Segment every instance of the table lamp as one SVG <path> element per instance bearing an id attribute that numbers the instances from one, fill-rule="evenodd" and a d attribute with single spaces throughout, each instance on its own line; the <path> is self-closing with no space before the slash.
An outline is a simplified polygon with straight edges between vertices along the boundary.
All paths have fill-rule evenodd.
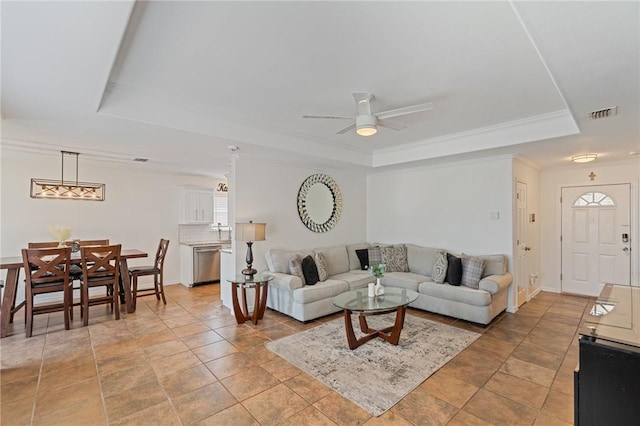
<path id="1" fill-rule="evenodd" d="M 245 279 L 251 279 L 257 271 L 252 268 L 253 258 L 252 247 L 253 241 L 261 241 L 265 240 L 266 223 L 254 223 L 250 220 L 249 223 L 236 223 L 236 240 L 241 241 L 246 241 L 247 245 L 246 262 L 247 268 L 240 272 L 245 276 Z"/>

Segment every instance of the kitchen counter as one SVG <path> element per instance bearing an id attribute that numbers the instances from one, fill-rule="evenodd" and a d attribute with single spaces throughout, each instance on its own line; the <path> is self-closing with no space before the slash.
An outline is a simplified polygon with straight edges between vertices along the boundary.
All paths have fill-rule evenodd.
<path id="1" fill-rule="evenodd" d="M 212 240 L 210 241 L 190 241 L 180 242 L 180 245 L 184 245 L 192 247 L 202 246 L 217 245 L 227 245 L 231 244 L 231 240 Z"/>

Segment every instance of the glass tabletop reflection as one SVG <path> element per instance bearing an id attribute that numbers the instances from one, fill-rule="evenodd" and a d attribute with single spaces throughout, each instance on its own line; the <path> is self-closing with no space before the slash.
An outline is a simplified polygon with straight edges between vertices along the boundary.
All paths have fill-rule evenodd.
<path id="1" fill-rule="evenodd" d="M 355 312 L 380 312 L 392 310 L 402 306 L 406 306 L 418 298 L 418 293 L 412 290 L 408 289 L 385 286 L 385 294 L 373 297 L 369 297 L 367 288 L 353 290 L 340 294 L 334 298 L 333 303 L 337 307 Z"/>

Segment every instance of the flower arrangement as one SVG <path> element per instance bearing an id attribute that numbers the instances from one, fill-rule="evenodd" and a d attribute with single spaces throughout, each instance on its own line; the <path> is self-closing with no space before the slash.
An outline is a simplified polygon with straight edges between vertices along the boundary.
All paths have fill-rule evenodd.
<path id="1" fill-rule="evenodd" d="M 64 242 L 69 238 L 72 232 L 72 228 L 59 225 L 51 226 L 48 228 L 51 235 L 54 238 L 59 242 L 59 247 L 64 246 Z"/>
<path id="2" fill-rule="evenodd" d="M 370 268 L 370 273 L 377 278 L 381 278 L 383 277 L 385 272 L 386 272 L 386 266 L 384 263 L 380 263 Z"/>

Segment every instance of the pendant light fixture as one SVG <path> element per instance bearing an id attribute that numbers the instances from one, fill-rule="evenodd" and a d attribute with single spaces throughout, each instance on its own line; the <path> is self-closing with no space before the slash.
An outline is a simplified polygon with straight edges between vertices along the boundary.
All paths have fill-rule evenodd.
<path id="1" fill-rule="evenodd" d="M 78 177 L 78 162 L 79 152 L 61 151 L 62 158 L 61 171 L 61 180 L 51 180 L 31 178 L 31 198 L 59 199 L 66 200 L 79 200 L 104 201 L 105 197 L 105 184 L 83 182 L 79 182 Z M 75 168 L 76 175 L 74 181 L 65 181 L 64 176 L 64 169 L 65 155 L 70 155 L 75 156 L 76 163 Z"/>

